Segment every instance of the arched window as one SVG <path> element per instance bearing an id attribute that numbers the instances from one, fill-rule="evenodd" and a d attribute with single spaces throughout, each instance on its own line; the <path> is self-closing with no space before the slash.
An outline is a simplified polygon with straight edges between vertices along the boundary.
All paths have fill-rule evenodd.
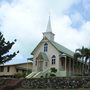
<path id="1" fill-rule="evenodd" d="M 55 64 L 56 62 L 56 56 L 54 54 L 52 57 L 52 64 Z"/>
<path id="2" fill-rule="evenodd" d="M 47 52 L 48 50 L 48 44 L 46 42 L 44 45 L 44 52 Z"/>

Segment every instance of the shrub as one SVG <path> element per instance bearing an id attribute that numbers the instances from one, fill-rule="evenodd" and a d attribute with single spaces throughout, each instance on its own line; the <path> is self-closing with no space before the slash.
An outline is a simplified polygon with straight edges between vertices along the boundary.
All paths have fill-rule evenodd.
<path id="1" fill-rule="evenodd" d="M 53 74 L 50 74 L 51 77 L 55 77 L 57 75 Z"/>

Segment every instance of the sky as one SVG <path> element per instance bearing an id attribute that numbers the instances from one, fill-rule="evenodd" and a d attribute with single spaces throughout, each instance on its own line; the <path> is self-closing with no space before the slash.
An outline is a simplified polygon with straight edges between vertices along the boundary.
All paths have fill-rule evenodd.
<path id="1" fill-rule="evenodd" d="M 10 52 L 17 51 L 19 50 L 21 52 L 11 61 L 7 63 L 16 63 L 25 62 L 27 59 L 28 58 L 32 57 L 31 54 L 32 51 L 40 41 L 41 40 L 43 36 L 42 33 L 46 31 L 47 24 L 48 22 L 49 14 L 50 12 L 51 20 L 52 30 L 55 35 L 55 41 L 73 51 L 75 51 L 75 49 L 80 48 L 83 46 L 90 48 L 90 38 L 89 40 L 90 32 L 90 0 L 0 0 L 0 30 L 4 35 L 4 36 L 6 39 L 6 41 L 14 41 L 14 39 L 17 39 L 17 41 Z"/>

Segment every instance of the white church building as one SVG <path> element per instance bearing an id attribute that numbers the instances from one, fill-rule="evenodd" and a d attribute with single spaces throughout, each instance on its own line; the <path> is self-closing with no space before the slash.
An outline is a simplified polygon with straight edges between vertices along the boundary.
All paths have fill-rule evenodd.
<path id="1" fill-rule="evenodd" d="M 51 24 L 50 15 L 49 18 L 47 26 L 46 31 L 46 32 L 43 33 L 43 37 L 39 44 L 36 47 L 32 52 L 31 54 L 33 55 L 33 68 L 32 73 L 25 77 L 28 78 L 37 78 L 43 76 L 44 78 L 47 73 L 49 76 L 50 71 L 50 67 L 51 68 L 53 67 L 57 69 L 57 72 L 55 73 L 57 77 L 62 77 L 71 76 L 77 73 L 79 74 L 81 73 L 80 70 L 81 72 L 80 68 L 75 68 L 74 66 L 75 62 L 73 58 L 74 52 L 73 52 L 65 47 L 61 45 L 54 41 L 54 37 L 55 35 L 52 31 Z M 82 63 L 78 61 L 78 64 Z"/>

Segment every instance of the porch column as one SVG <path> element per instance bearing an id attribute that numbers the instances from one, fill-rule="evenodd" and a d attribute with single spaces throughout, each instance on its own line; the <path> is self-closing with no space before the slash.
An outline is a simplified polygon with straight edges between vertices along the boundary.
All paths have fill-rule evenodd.
<path id="1" fill-rule="evenodd" d="M 74 74 L 74 59 L 72 59 L 73 61 L 73 76 Z"/>
<path id="2" fill-rule="evenodd" d="M 71 58 L 69 58 L 69 75 L 71 75 Z"/>
<path id="3" fill-rule="evenodd" d="M 67 69 L 67 59 L 65 55 L 65 72 Z"/>

